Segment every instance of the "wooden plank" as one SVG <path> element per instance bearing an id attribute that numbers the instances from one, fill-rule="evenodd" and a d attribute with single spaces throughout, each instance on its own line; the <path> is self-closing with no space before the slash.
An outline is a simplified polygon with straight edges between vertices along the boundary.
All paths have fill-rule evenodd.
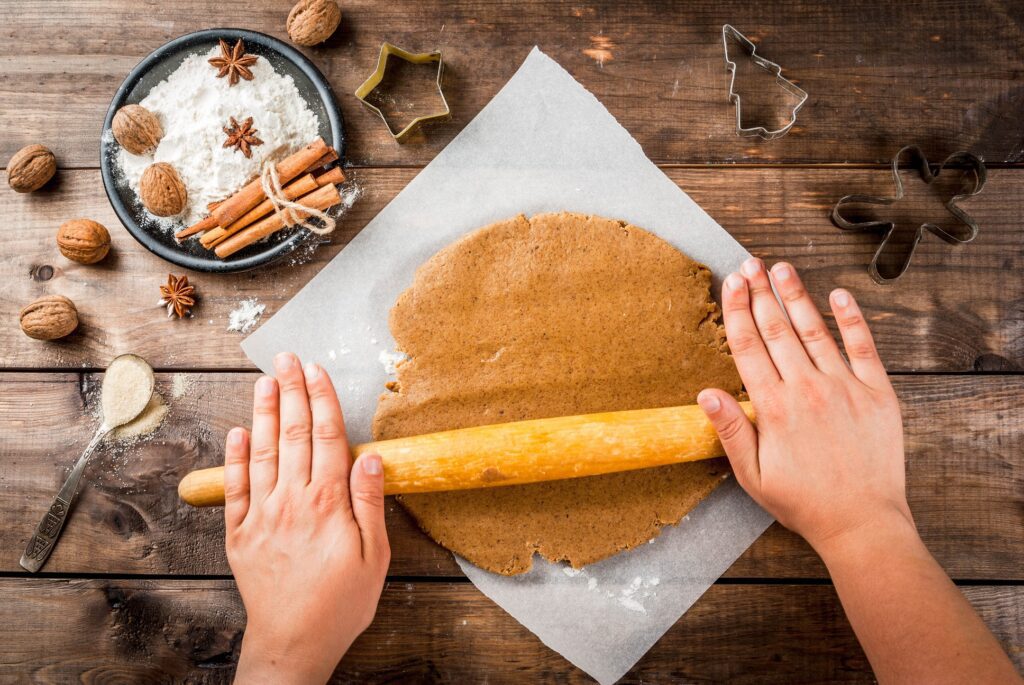
<path id="1" fill-rule="evenodd" d="M 93 680 L 229 683 L 238 657 L 245 615 L 232 581 L 181 581 L 2 579 L 0 585 L 5 601 L 0 607 L 0 680 L 71 681 L 87 675 Z M 831 586 L 719 585 L 713 586 L 620 682 L 732 682 L 749 683 L 834 682 L 873 683 L 872 674 Z M 332 677 L 332 683 L 455 682 L 517 683 L 528 682 L 588 683 L 593 682 L 472 587 L 463 583 L 391 583 L 385 588 L 375 621 L 343 659 Z M 1020 586 L 979 586 L 961 588 L 1020 669 L 1024 664 L 1024 589 Z"/>
<path id="2" fill-rule="evenodd" d="M 162 574 L 230 574 L 223 552 L 223 526 L 220 509 L 194 509 L 179 502 L 175 486 L 186 472 L 222 462 L 222 440 L 230 426 L 249 423 L 253 374 L 159 374 L 158 390 L 171 401 L 171 416 L 152 441 L 131 449 L 105 450 L 93 457 L 80 498 L 61 540 L 44 571 L 64 573 Z M 904 405 L 907 453 L 908 497 L 924 540 L 950 574 L 957 578 L 1024 580 L 1024 540 L 1019 533 L 1024 522 L 1024 412 L 1019 399 L 1024 393 L 1024 376 L 905 376 L 894 379 Z M 71 460 L 81 451 L 93 430 L 99 377 L 95 375 L 0 373 L 0 436 L 0 521 L 0 548 L 12 551 L 0 559 L 0 572 L 21 572 L 16 560 L 35 524 L 56 491 Z M 823 566 L 806 544 L 777 524 L 746 552 L 726 574 L 731 577 L 774 578 L 827 577 Z M 450 556 L 424 536 L 395 503 L 389 503 L 388 524 L 393 556 L 390 573 L 396 576 L 461 576 Z"/>
<path id="3" fill-rule="evenodd" d="M 189 274 L 200 299 L 193 320 L 168 320 L 156 304 L 168 271 L 182 272 L 147 252 L 119 225 L 103 194 L 96 171 L 65 172 L 58 189 L 31 196 L 0 192 L 0 213 L 8 222 L 0 268 L 0 321 L 0 368 L 102 368 L 118 353 L 134 351 L 162 369 L 230 369 L 253 368 L 239 347 L 240 334 L 226 331 L 228 316 L 242 298 L 257 297 L 267 308 L 265 319 L 278 310 L 413 178 L 415 169 L 373 169 L 353 173 L 364 194 L 343 220 L 331 243 L 308 255 L 249 273 L 231 275 Z M 891 371 L 1008 371 L 1024 369 L 1024 279 L 1013 277 L 1024 269 L 1024 238 L 1019 219 L 1024 213 L 1024 171 L 994 170 L 984 193 L 964 204 L 981 224 L 981 235 L 968 246 L 953 247 L 930 235 L 923 241 L 909 273 L 894 286 L 874 286 L 865 272 L 878 238 L 841 232 L 827 219 L 832 202 L 849 192 L 891 193 L 891 178 L 887 170 L 757 169 L 737 170 L 669 169 L 667 173 L 750 251 L 770 261 L 787 258 L 803 271 L 810 291 L 824 310 L 831 287 L 845 286 L 858 296 L 875 332 L 882 357 Z M 77 303 L 83 321 L 79 331 L 65 342 L 44 343 L 26 338 L 14 323 L 21 306 L 49 292 L 66 295 Z M 61 222 L 77 216 L 93 217 L 110 228 L 114 244 L 111 256 L 97 266 L 77 265 L 58 254 L 54 237 Z M 919 223 L 944 217 L 941 202 L 908 176 L 908 199 L 895 208 L 895 216 Z"/>
<path id="4" fill-rule="evenodd" d="M 606 0 L 578 5 L 541 2 L 492 4 L 481 0 L 406 0 L 390 3 L 346 3 L 340 31 L 322 47 L 305 50 L 330 80 L 339 97 L 348 132 L 348 160 L 357 165 L 424 165 L 492 98 L 536 43 L 592 91 L 657 161 L 666 163 L 859 162 L 883 163 L 904 143 L 926 142 L 945 152 L 970 148 L 993 162 L 1020 162 L 1024 156 L 1019 114 L 1024 102 L 1019 83 L 1024 67 L 1017 47 L 1024 41 L 1024 7 L 1014 0 L 996 0 L 982 6 L 967 0 L 931 0 L 906 4 L 872 0 L 855 3 L 813 3 L 791 0 L 765 5 L 734 0 L 693 3 L 624 3 Z M 128 71 L 148 53 L 177 35 L 214 26 L 239 24 L 286 39 L 284 25 L 289 3 L 258 4 L 237 18 L 227 18 L 221 5 L 198 0 L 142 5 L 127 0 L 62 2 L 59 13 L 46 0 L 29 0 L 0 6 L 4 40 L 0 44 L 0 116 L 5 134 L 0 144 L 3 161 L 24 144 L 40 142 L 53 146 L 63 167 L 96 166 L 99 130 L 110 99 Z M 454 115 L 451 122 L 432 127 L 425 139 L 402 147 L 394 143 L 379 120 L 350 95 L 372 70 L 384 38 L 412 50 L 443 49 L 447 66 L 446 92 Z M 736 137 L 719 31 L 729 22 L 760 43 L 761 51 L 811 94 L 790 136 L 771 143 Z"/>

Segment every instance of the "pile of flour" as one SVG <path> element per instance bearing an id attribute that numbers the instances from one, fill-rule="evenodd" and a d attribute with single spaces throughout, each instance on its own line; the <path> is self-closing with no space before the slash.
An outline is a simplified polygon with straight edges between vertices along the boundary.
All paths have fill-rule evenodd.
<path id="1" fill-rule="evenodd" d="M 139 104 L 158 116 L 165 135 L 152 155 L 133 155 L 122 149 L 118 150 L 117 163 L 131 188 L 138 194 L 140 179 L 145 169 L 154 162 L 167 162 L 177 170 L 187 189 L 188 199 L 182 214 L 166 219 L 152 217 L 154 223 L 169 230 L 197 222 L 207 214 L 207 203 L 226 199 L 258 174 L 264 160 L 278 161 L 317 138 L 319 129 L 319 118 L 308 108 L 290 76 L 277 73 L 265 58 L 260 57 L 251 68 L 253 81 L 240 80 L 235 86 L 229 86 L 228 78 L 216 78 L 217 71 L 207 60 L 221 53 L 218 47 L 208 53 L 188 56 L 174 73 L 156 86 Z M 227 137 L 223 130 L 232 116 L 240 123 L 251 116 L 258 136 L 265 144 L 252 147 L 252 157 L 247 159 L 238 149 L 222 147 Z"/>

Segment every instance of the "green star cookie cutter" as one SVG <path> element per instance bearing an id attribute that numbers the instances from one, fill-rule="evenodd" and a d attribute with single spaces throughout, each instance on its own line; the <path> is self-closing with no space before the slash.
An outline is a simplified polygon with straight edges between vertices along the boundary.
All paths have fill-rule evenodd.
<path id="1" fill-rule="evenodd" d="M 445 120 L 450 119 L 450 109 L 442 87 L 444 65 L 441 52 L 412 53 L 385 41 L 381 47 L 376 69 L 355 91 L 355 96 L 368 108 L 377 114 L 385 124 L 389 132 L 398 143 L 404 143 L 408 135 L 425 122 Z M 444 106 L 443 110 L 416 118 L 400 130 L 396 132 L 380 108 L 365 99 L 383 80 L 386 74 L 390 57 L 396 57 L 412 64 L 427 64 L 433 62 L 437 62 L 437 71 L 436 82 L 439 95 Z"/>

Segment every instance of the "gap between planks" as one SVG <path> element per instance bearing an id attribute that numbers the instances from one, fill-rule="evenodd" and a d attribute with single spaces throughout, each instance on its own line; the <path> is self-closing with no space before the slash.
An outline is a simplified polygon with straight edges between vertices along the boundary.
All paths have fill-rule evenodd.
<path id="1" fill-rule="evenodd" d="M 213 574 L 209 575 L 195 574 L 135 574 L 113 573 L 57 573 L 41 572 L 33 574 L 14 571 L 0 571 L 0 579 L 83 580 L 192 582 L 197 581 L 234 581 L 233 575 Z M 720 577 L 714 581 L 714 585 L 777 586 L 833 586 L 831 578 L 795 577 L 776 578 L 751 577 Z M 384 581 L 388 583 L 461 584 L 471 584 L 470 578 L 464 576 L 387 575 Z M 1024 581 L 1011 579 L 951 578 L 955 585 L 962 587 L 996 586 L 1003 587 L 1024 587 Z"/>
<path id="2" fill-rule="evenodd" d="M 840 169 L 853 170 L 883 170 L 891 168 L 891 162 L 869 163 L 862 162 L 848 163 L 825 162 L 819 163 L 798 162 L 794 163 L 755 163 L 708 162 L 704 163 L 660 163 L 655 165 L 660 169 L 669 170 L 704 170 L 708 169 L 721 170 L 746 170 L 769 169 L 814 170 Z M 422 170 L 427 165 L 385 164 L 365 165 L 361 164 L 345 165 L 341 166 L 345 171 L 380 170 Z M 988 170 L 1024 170 L 1024 162 L 984 162 Z M 93 165 L 72 165 L 58 167 L 57 171 L 98 171 L 101 167 Z M 899 168 L 910 170 L 915 168 L 907 163 Z M 6 173 L 6 167 L 2 168 Z"/>

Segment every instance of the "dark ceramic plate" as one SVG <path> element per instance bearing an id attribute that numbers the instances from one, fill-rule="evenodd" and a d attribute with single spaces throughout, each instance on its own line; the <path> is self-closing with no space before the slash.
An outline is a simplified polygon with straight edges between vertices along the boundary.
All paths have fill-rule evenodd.
<path id="1" fill-rule="evenodd" d="M 114 114 L 121 106 L 140 102 L 153 88 L 176 70 L 188 55 L 207 52 L 223 39 L 232 45 L 240 38 L 244 41 L 247 51 L 269 61 L 277 72 L 291 76 L 299 92 L 320 122 L 319 135 L 343 157 L 344 149 L 344 132 L 341 114 L 330 86 L 319 70 L 301 53 L 279 40 L 261 33 L 239 29 L 211 29 L 188 34 L 173 40 L 154 51 L 132 70 L 114 96 L 104 122 L 101 149 L 101 171 L 106 193 L 121 222 L 142 245 L 163 259 L 185 268 L 209 272 L 235 272 L 261 266 L 288 254 L 303 244 L 309 234 L 305 229 L 275 234 L 268 239 L 248 247 L 225 260 L 219 259 L 191 238 L 178 245 L 172 231 L 163 231 L 158 228 L 146 228 L 146 214 L 132 189 L 114 171 L 119 147 L 109 132 Z"/>

